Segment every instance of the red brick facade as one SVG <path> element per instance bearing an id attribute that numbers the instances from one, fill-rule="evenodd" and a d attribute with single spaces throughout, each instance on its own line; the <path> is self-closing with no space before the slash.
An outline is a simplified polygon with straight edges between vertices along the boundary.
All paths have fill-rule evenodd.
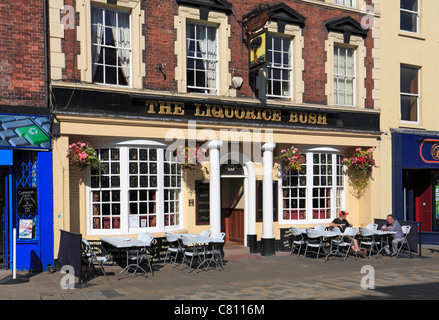
<path id="1" fill-rule="evenodd" d="M 44 18 L 43 1 L 39 0 L 20 1 L 12 0 L 1 0 L 0 6 L 0 105 L 9 106 L 45 107 L 45 66 L 44 55 L 45 51 L 44 40 Z"/>
<path id="2" fill-rule="evenodd" d="M 174 45 L 177 37 L 174 25 L 174 18 L 178 13 L 178 3 L 174 0 L 163 1 L 159 0 L 141 1 L 142 9 L 145 13 L 145 23 L 142 27 L 142 32 L 146 39 L 145 50 L 142 54 L 146 69 L 146 76 L 143 81 L 144 89 L 171 91 L 177 91 L 177 84 L 175 80 L 175 69 L 177 62 Z M 328 37 L 328 32 L 325 27 L 325 23 L 332 20 L 349 16 L 360 22 L 363 15 L 354 11 L 339 9 L 334 7 L 317 5 L 308 2 L 285 0 L 284 3 L 305 17 L 306 21 L 303 31 L 304 41 L 303 57 L 305 62 L 305 67 L 303 71 L 303 78 L 305 89 L 303 96 L 303 103 L 323 105 L 327 103 L 325 88 L 327 77 L 325 71 L 325 64 L 327 57 L 325 49 L 325 41 Z M 228 70 L 235 69 L 237 76 L 244 78 L 244 86 L 236 93 L 240 97 L 254 98 L 253 90 L 249 87 L 248 56 L 248 50 L 242 41 L 242 28 L 238 22 L 242 17 L 262 4 L 276 4 L 282 1 L 270 0 L 263 1 L 253 0 L 241 1 L 229 0 L 232 5 L 233 14 L 228 17 L 231 28 L 231 37 L 228 44 L 231 51 L 232 58 Z M 76 56 L 80 54 L 80 44 L 76 40 L 76 30 L 65 30 L 65 39 L 63 43 L 63 49 L 66 56 L 66 68 L 63 74 L 64 81 L 78 81 L 80 75 L 77 69 Z M 374 107 L 372 96 L 373 86 L 372 72 L 373 66 L 372 51 L 374 44 L 370 30 L 364 44 L 368 55 L 365 60 L 366 74 L 365 84 L 366 88 L 366 98 L 365 105 L 368 109 Z M 64 0 L 65 4 L 75 5 L 75 0 Z M 163 64 L 163 71 L 166 75 L 166 79 L 157 67 Z M 366 4 L 371 5 L 372 0 L 367 0 Z M 78 17 L 76 25 L 80 24 Z"/>

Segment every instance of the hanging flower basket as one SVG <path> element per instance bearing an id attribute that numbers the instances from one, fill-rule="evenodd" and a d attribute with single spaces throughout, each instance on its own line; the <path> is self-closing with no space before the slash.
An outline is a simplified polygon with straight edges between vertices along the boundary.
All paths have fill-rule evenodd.
<path id="1" fill-rule="evenodd" d="M 201 162 L 205 161 L 205 154 L 208 149 L 202 148 L 198 145 L 195 148 L 193 147 L 190 148 L 182 145 L 177 148 L 177 157 L 179 165 L 182 169 L 188 170 L 192 170 L 197 169 L 202 167 Z"/>
<path id="2" fill-rule="evenodd" d="M 77 143 L 72 143 L 69 147 L 67 156 L 71 165 L 79 167 L 81 171 L 85 169 L 90 166 L 96 169 L 99 168 L 100 164 L 96 150 L 87 143 L 78 141 Z"/>
<path id="3" fill-rule="evenodd" d="M 287 172 L 291 170 L 298 171 L 302 170 L 302 165 L 305 161 L 305 157 L 301 154 L 299 150 L 293 146 L 291 148 L 287 149 L 281 150 L 281 155 L 277 157 L 277 159 L 282 167 L 282 172 Z"/>
<path id="4" fill-rule="evenodd" d="M 365 150 L 357 147 L 352 157 L 343 159 L 343 161 L 347 168 L 346 172 L 350 180 L 351 185 L 358 191 L 364 190 L 368 185 L 371 177 L 372 171 L 375 166 L 375 161 L 373 157 L 373 153 L 376 148 L 375 147 Z"/>

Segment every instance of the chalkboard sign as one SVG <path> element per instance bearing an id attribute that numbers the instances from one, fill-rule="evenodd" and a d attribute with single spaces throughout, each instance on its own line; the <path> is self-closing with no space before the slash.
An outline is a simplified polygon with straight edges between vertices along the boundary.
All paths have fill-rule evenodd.
<path id="1" fill-rule="evenodd" d="M 210 223 L 210 198 L 209 183 L 205 183 L 201 181 L 196 181 L 195 185 L 196 187 L 196 225 L 206 225 Z"/>
<path id="2" fill-rule="evenodd" d="M 256 183 L 256 222 L 262 222 L 263 220 L 263 181 L 258 180 Z M 274 222 L 278 221 L 278 183 L 277 181 L 273 181 L 273 220 Z"/>
<path id="3" fill-rule="evenodd" d="M 17 192 L 17 213 L 20 214 L 36 214 L 38 211 L 37 192 L 37 188 L 35 187 L 31 187 L 33 188 L 18 188 L 16 192 Z"/>

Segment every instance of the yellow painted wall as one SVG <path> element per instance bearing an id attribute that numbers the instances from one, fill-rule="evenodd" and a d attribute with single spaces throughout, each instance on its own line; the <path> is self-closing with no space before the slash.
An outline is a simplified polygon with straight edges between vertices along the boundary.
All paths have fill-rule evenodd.
<path id="1" fill-rule="evenodd" d="M 439 131 L 437 101 L 437 76 L 439 72 L 438 56 L 439 52 L 439 26 L 437 22 L 437 12 L 439 12 L 439 1 L 420 0 L 420 29 L 418 35 L 400 30 L 400 1 L 382 1 L 380 6 L 381 14 L 381 32 L 380 47 L 381 65 L 381 130 L 384 134 L 380 143 L 381 155 L 380 163 L 381 167 L 381 191 L 380 210 L 382 217 L 391 212 L 392 204 L 392 191 L 391 164 L 392 158 L 390 129 L 405 128 L 419 130 L 426 130 Z M 413 124 L 401 123 L 400 106 L 400 64 L 405 64 L 420 67 L 420 115 L 419 124 Z"/>

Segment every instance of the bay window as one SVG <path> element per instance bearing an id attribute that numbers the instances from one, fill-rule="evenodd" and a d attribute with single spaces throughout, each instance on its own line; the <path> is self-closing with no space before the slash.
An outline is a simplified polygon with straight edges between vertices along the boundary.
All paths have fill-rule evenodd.
<path id="1" fill-rule="evenodd" d="M 281 222 L 288 223 L 322 223 L 329 222 L 336 217 L 338 212 L 343 209 L 344 193 L 344 180 L 342 156 L 338 154 L 333 153 L 314 151 L 305 154 L 306 161 L 302 166 L 301 171 L 290 171 L 282 173 L 282 178 L 280 182 L 282 186 L 280 192 L 282 208 Z"/>
<path id="2" fill-rule="evenodd" d="M 96 149 L 101 163 L 100 169 L 90 169 L 89 182 L 89 198 L 90 202 L 89 231 L 93 234 L 114 233 L 137 233 L 141 231 L 150 231 L 156 232 L 180 227 L 181 217 L 180 206 L 182 179 L 181 170 L 177 163 L 177 157 L 172 154 L 165 155 L 165 150 L 161 148 L 123 146 L 121 147 Z"/>

